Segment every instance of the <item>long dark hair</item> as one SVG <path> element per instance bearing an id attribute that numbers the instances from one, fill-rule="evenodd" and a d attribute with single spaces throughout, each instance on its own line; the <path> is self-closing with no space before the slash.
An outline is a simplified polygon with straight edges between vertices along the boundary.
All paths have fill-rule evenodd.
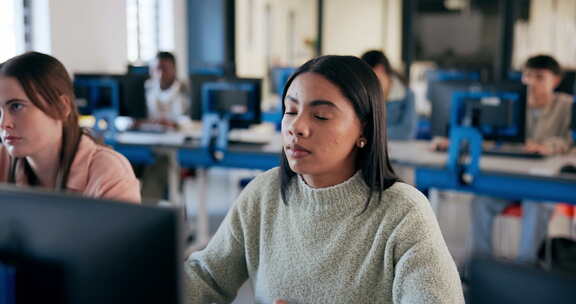
<path id="1" fill-rule="evenodd" d="M 63 121 L 62 140 L 61 149 L 55 186 L 56 190 L 65 190 L 72 162 L 76 154 L 81 136 L 84 132 L 79 126 L 77 110 L 72 82 L 70 76 L 62 63 L 52 56 L 36 52 L 29 52 L 9 59 L 0 66 L 0 76 L 15 78 L 19 83 L 32 103 L 51 118 Z M 37 185 L 39 181 L 25 158 L 13 158 L 10 168 L 8 182 L 15 183 L 16 171 L 20 162 L 22 162 L 30 185 Z"/>
<path id="2" fill-rule="evenodd" d="M 407 85 L 407 79 L 401 74 L 395 70 L 393 68 L 390 62 L 386 56 L 382 51 L 376 50 L 371 50 L 364 53 L 360 58 L 365 61 L 369 66 L 373 68 L 379 64 L 383 66 L 384 70 L 387 75 L 396 76 L 400 80 L 402 84 Z"/>
<path id="3" fill-rule="evenodd" d="M 385 115 L 385 108 L 381 101 L 383 93 L 377 77 L 369 66 L 359 58 L 351 56 L 335 56 L 331 55 L 314 58 L 298 68 L 286 83 L 282 96 L 283 101 L 286 97 L 287 91 L 294 79 L 303 73 L 315 73 L 322 76 L 340 89 L 342 93 L 352 104 L 358 118 L 363 124 L 363 135 L 367 140 L 366 146 L 362 149 L 358 149 L 356 165 L 361 171 L 363 180 L 369 188 L 370 192 L 363 211 L 368 208 L 372 195 L 375 191 L 381 197 L 383 191 L 399 180 L 390 164 L 387 149 L 387 137 Z M 296 174 L 290 167 L 283 150 L 280 168 L 281 194 L 283 201 L 287 204 L 288 187 L 291 180 Z"/>

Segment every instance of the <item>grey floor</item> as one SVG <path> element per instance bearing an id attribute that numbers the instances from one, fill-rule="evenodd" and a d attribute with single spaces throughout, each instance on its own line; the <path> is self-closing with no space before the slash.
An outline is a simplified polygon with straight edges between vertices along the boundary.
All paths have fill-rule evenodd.
<path id="1" fill-rule="evenodd" d="M 432 195 L 437 198 L 436 211 L 437 217 L 446 242 L 457 264 L 462 265 L 468 257 L 470 244 L 469 239 L 469 203 L 471 196 L 467 194 L 452 192 L 437 192 Z M 210 215 L 210 232 L 214 233 L 239 192 L 239 179 L 256 175 L 259 171 L 247 170 L 236 170 L 212 169 L 207 173 L 208 183 L 207 192 L 208 202 L 208 211 Z M 519 238 L 520 226 L 520 220 L 515 218 L 506 218 L 502 217 L 497 219 L 494 230 L 496 254 L 501 257 L 514 258 Z M 560 216 L 555 216 L 551 222 L 550 235 L 568 235 L 570 222 L 567 218 Z M 197 193 L 198 187 L 197 183 L 193 180 L 185 184 L 186 192 L 192 194 L 186 199 L 191 207 L 188 212 L 193 218 L 196 211 L 194 207 L 195 198 L 193 193 Z M 253 294 L 249 284 L 244 284 L 234 304 L 253 303 Z M 411 171 L 399 169 L 400 174 L 406 182 L 411 182 Z"/>

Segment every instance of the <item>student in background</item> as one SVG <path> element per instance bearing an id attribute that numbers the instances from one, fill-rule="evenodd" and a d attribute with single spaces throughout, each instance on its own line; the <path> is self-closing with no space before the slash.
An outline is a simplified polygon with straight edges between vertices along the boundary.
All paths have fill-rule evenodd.
<path id="1" fill-rule="evenodd" d="M 282 98 L 285 110 L 282 122 L 283 151 L 281 165 L 258 176 L 245 188 L 205 250 L 191 254 L 185 266 L 187 275 L 186 290 L 188 303 L 231 302 L 240 287 L 248 278 L 252 279 L 257 303 L 267 303 L 280 299 L 290 303 L 464 303 L 461 286 L 455 265 L 446 246 L 433 213 L 426 198 L 412 186 L 399 182 L 390 165 L 387 150 L 386 130 L 382 91 L 377 78 L 368 65 L 358 58 L 349 56 L 322 56 L 307 62 L 296 71 L 287 82 Z"/>
<path id="2" fill-rule="evenodd" d="M 384 91 L 384 99 L 387 101 L 392 101 L 403 100 L 406 95 L 407 85 L 406 81 L 402 75 L 393 69 L 388 59 L 383 52 L 376 50 L 372 50 L 363 54 L 361 58 L 368 64 L 370 65 L 377 76 Z"/>
<path id="3" fill-rule="evenodd" d="M 139 184 L 128 161 L 120 154 L 95 142 L 86 132 L 79 127 L 72 82 L 65 68 L 57 59 L 45 54 L 31 52 L 9 59 L 0 66 L 0 134 L 2 142 L 0 146 L 0 182 L 40 187 L 61 191 L 76 192 L 91 197 L 119 200 L 140 203 Z"/>
<path id="4" fill-rule="evenodd" d="M 190 100 L 187 86 L 184 82 L 177 80 L 176 60 L 174 55 L 169 52 L 159 52 L 151 66 L 151 78 L 145 82 L 146 96 L 146 101 L 149 121 L 156 123 L 169 128 L 176 128 L 179 120 L 186 119 L 190 106 Z"/>
<path id="5" fill-rule="evenodd" d="M 141 129 L 151 128 L 155 130 L 159 129 L 164 130 L 177 129 L 179 124 L 185 121 L 190 121 L 188 114 L 190 106 L 190 100 L 187 85 L 183 82 L 177 79 L 176 58 L 171 52 L 159 52 L 151 65 L 151 78 L 145 83 L 148 120 L 140 125 Z M 160 153 L 156 153 L 156 160 L 154 164 L 145 168 L 142 178 L 143 184 L 143 197 L 147 199 L 156 200 L 165 199 L 168 187 L 167 182 L 169 163 L 169 157 Z"/>
<path id="6" fill-rule="evenodd" d="M 386 102 L 388 135 L 389 139 L 396 140 L 406 140 L 415 138 L 417 124 L 417 115 L 413 95 L 408 91 L 407 84 L 403 76 L 393 69 L 389 61 L 382 51 L 375 50 L 371 50 L 362 55 L 362 59 L 369 65 L 370 65 L 377 76 L 384 93 L 383 95 Z"/>
<path id="7" fill-rule="evenodd" d="M 572 141 L 570 127 L 573 97 L 563 93 L 555 93 L 555 88 L 560 84 L 562 77 L 561 67 L 553 57 L 542 55 L 528 58 L 523 71 L 522 81 L 527 87 L 526 139 L 525 150 L 550 155 L 564 153 L 569 151 Z M 540 202 L 522 201 L 522 208 L 523 215 L 521 240 L 518 257 L 519 261 L 531 263 L 536 261 L 538 247 L 547 235 L 549 222 L 552 211 L 552 206 Z M 492 251 L 492 231 L 494 218 L 515 202 L 513 201 L 483 196 L 478 196 L 473 199 L 472 214 L 473 249 L 475 254 L 491 255 Z"/>

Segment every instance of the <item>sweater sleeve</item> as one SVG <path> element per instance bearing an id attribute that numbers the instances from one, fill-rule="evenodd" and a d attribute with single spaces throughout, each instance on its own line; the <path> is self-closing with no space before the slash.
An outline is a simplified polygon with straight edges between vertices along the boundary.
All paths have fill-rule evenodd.
<path id="1" fill-rule="evenodd" d="M 571 147 L 572 143 L 572 136 L 570 127 L 571 119 L 571 115 L 566 115 L 559 118 L 559 122 L 560 126 L 561 134 L 546 139 L 543 144 L 551 148 L 553 154 L 565 153 L 569 151 Z"/>
<path id="2" fill-rule="evenodd" d="M 393 303 L 464 303 L 462 288 L 458 273 L 454 262 L 446 246 L 434 215 L 428 204 L 427 200 L 422 196 L 416 204 L 401 222 L 393 233 L 392 240 L 395 244 L 395 270 L 393 288 Z"/>
<path id="3" fill-rule="evenodd" d="M 222 223 L 214 236 L 204 250 L 192 254 L 185 263 L 186 281 L 185 283 L 186 303 L 229 303 L 233 301 L 236 296 L 238 290 L 241 286 L 248 278 L 248 273 L 245 256 L 245 247 L 242 235 L 243 231 L 239 208 L 245 195 L 241 195 Z"/>
<path id="4" fill-rule="evenodd" d="M 573 96 L 562 94 L 559 97 L 557 109 L 555 112 L 554 118 L 558 133 L 553 136 L 546 138 L 543 142 L 544 145 L 550 148 L 553 154 L 565 153 L 569 151 L 573 142 L 570 125 L 572 118 L 572 110 Z"/>

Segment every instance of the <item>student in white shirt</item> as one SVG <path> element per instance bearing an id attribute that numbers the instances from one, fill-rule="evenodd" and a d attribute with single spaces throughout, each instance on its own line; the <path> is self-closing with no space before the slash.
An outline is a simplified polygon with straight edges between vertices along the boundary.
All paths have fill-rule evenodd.
<path id="1" fill-rule="evenodd" d="M 146 101 L 149 121 L 168 127 L 176 128 L 178 120 L 186 117 L 190 107 L 190 101 L 187 84 L 177 79 L 176 71 L 176 60 L 174 55 L 169 52 L 159 52 L 151 67 L 151 78 L 145 82 L 146 96 Z"/>

